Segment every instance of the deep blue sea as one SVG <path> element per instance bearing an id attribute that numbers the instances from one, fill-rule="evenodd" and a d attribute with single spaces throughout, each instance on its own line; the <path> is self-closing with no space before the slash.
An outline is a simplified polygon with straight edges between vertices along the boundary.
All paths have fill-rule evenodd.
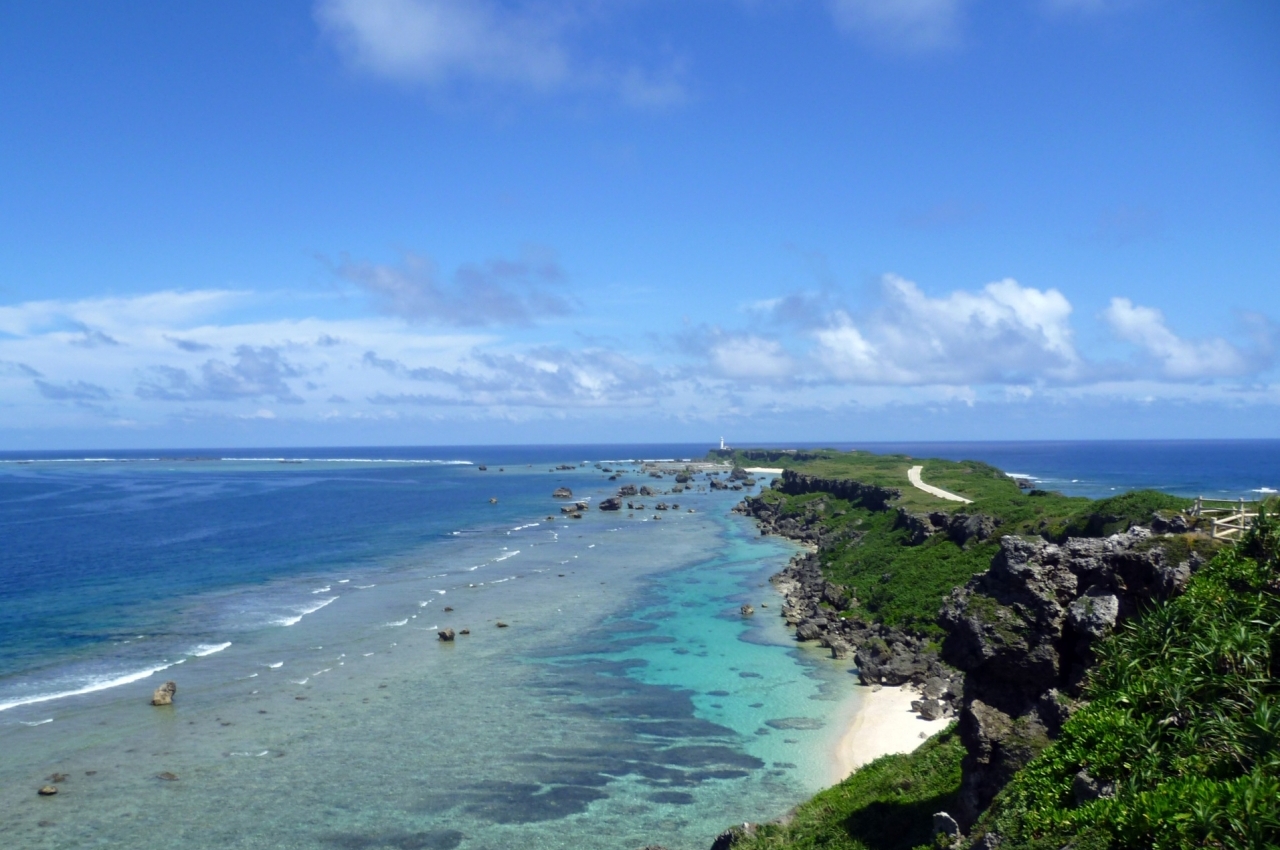
<path id="1" fill-rule="evenodd" d="M 623 483 L 672 486 L 645 476 L 633 460 L 704 457 L 706 445 L 596 446 L 0 453 L 0 833 L 24 847 L 125 846 L 164 835 L 189 847 L 634 848 L 649 843 L 701 849 L 727 823 L 776 816 L 836 777 L 831 752 L 840 734 L 836 718 L 856 703 L 849 666 L 794 645 L 780 620 L 759 606 L 776 603 L 766 581 L 795 550 L 728 512 L 743 494 L 710 491 L 663 495 L 680 510 L 606 512 L 589 509 L 580 521 L 564 517 L 550 491 L 562 485 L 596 504 Z M 872 451 L 983 460 L 1073 495 L 1104 496 L 1143 486 L 1189 495 L 1253 497 L 1280 488 L 1280 440 L 1223 442 L 857 444 Z M 173 709 L 150 708 L 150 692 L 168 677 L 180 685 Z M 36 798 L 33 790 L 54 774 L 66 775 L 57 798 Z M 471 631 L 450 645 L 435 639 L 444 625 Z M 745 601 L 760 609 L 753 619 L 737 612 Z"/>

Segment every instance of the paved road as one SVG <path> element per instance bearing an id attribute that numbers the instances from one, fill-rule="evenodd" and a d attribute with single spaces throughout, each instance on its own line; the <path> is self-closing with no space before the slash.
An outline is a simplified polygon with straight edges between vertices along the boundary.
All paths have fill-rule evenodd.
<path id="1" fill-rule="evenodd" d="M 920 474 L 924 466 L 919 465 L 908 469 L 908 477 L 911 484 L 920 490 L 940 498 L 961 503 L 969 504 L 973 501 L 966 498 L 934 486 L 924 483 Z"/>

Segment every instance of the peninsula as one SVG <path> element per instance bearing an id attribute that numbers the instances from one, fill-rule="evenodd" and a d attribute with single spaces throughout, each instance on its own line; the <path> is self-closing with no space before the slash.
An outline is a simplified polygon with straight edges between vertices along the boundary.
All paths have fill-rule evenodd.
<path id="1" fill-rule="evenodd" d="M 1192 500 L 1149 490 L 1097 501 L 1030 488 L 988 464 L 856 452 L 713 449 L 711 457 L 737 467 L 778 469 L 773 485 L 734 508 L 757 521 L 762 534 L 778 534 L 809 545 L 773 578 L 798 641 L 814 641 L 855 666 L 863 684 L 877 693 L 864 712 L 885 712 L 890 689 L 897 704 L 945 727 L 913 752 L 877 758 L 777 823 L 736 826 L 717 839 L 716 848 L 909 848 L 926 845 L 965 848 L 1268 846 L 1280 838 L 1280 712 L 1274 655 L 1280 611 L 1280 536 L 1272 505 L 1259 504 L 1246 531 L 1222 534 Z M 849 753 L 850 767 L 868 761 Z"/>

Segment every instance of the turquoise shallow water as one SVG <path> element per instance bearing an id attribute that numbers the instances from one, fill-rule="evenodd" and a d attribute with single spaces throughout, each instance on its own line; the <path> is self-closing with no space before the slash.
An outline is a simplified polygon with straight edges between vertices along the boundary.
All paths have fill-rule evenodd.
<path id="1" fill-rule="evenodd" d="M 591 467 L 562 473 L 511 465 L 500 480 L 466 468 L 425 468 L 386 477 L 338 465 L 311 477 L 304 468 L 133 469 L 131 483 L 100 470 L 22 481 L 27 491 L 73 482 L 83 502 L 109 505 L 122 538 L 162 535 L 165 511 L 178 504 L 192 570 L 228 558 L 237 574 L 215 586 L 198 587 L 183 575 L 181 550 L 116 571 L 113 583 L 135 578 L 168 597 L 137 600 L 125 592 L 98 622 L 81 612 L 81 636 L 36 658 L 13 651 L 0 691 L 12 703 L 71 684 L 172 664 L 154 675 L 82 695 L 22 704 L 0 712 L 0 830 L 10 847 L 128 846 L 163 839 L 188 847 L 633 848 L 655 841 L 673 848 L 702 848 L 728 823 L 778 815 L 833 779 L 829 753 L 840 730 L 830 721 L 853 691 L 848 668 L 796 647 L 782 625 L 767 579 L 793 551 L 727 512 L 741 494 L 709 493 L 674 496 L 698 512 L 589 514 L 581 521 L 560 520 L 548 492 L 561 482 L 596 500 L 616 487 Z M 328 522 L 295 548 L 283 541 L 302 493 Z M 288 563 L 276 570 L 236 539 L 256 521 L 266 548 Z M 180 684 L 176 706 L 157 710 L 146 703 L 152 689 L 167 677 Z M 388 491 L 408 508 L 361 519 Z M 148 494 L 150 508 L 125 510 L 108 493 Z M 57 798 L 38 798 L 34 790 L 55 773 L 66 775 Z M 449 645 L 436 640 L 435 628 L 446 624 L 473 632 Z M 227 505 L 258 499 L 258 519 Z M 443 506 L 413 489 L 453 494 Z M 737 608 L 749 600 L 760 612 L 745 620 Z M 154 578 L 170 568 L 179 576 L 170 586 Z M 326 488 L 337 494 L 331 510 L 321 494 Z"/>

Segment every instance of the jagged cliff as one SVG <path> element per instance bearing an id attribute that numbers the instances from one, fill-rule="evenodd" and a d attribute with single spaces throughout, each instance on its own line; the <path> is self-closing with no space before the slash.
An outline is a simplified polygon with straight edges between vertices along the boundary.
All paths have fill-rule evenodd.
<path id="1" fill-rule="evenodd" d="M 943 659 L 966 673 L 960 716 L 960 735 L 968 753 L 963 764 L 960 819 L 963 826 L 973 822 L 1010 778 L 1055 736 L 1075 706 L 1084 677 L 1094 660 L 1093 645 L 1116 629 L 1117 624 L 1151 604 L 1180 592 L 1202 559 L 1177 538 L 1158 537 L 1141 527 L 1103 539 L 1071 538 L 1061 545 L 1009 536 L 1000 539 L 1000 550 L 988 570 L 954 591 L 939 616 L 947 634 L 943 644 Z"/>

